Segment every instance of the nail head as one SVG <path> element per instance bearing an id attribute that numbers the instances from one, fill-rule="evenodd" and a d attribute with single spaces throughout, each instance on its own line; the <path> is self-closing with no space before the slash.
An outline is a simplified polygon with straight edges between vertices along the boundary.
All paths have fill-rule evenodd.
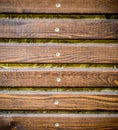
<path id="1" fill-rule="evenodd" d="M 59 78 L 57 78 L 56 81 L 59 82 L 62 80 Z"/>
<path id="2" fill-rule="evenodd" d="M 56 3 L 56 7 L 59 8 L 61 7 L 61 4 L 60 3 Z"/>
<path id="3" fill-rule="evenodd" d="M 59 32 L 61 30 L 59 28 L 55 28 L 55 32 Z"/>
<path id="4" fill-rule="evenodd" d="M 54 102 L 55 105 L 58 105 L 59 103 L 58 99 L 57 101 L 56 99 Z"/>
<path id="5" fill-rule="evenodd" d="M 56 56 L 59 57 L 60 55 L 59 51 L 58 53 L 57 51 Z"/>
<path id="6" fill-rule="evenodd" d="M 59 127 L 59 123 L 55 123 L 55 127 Z"/>

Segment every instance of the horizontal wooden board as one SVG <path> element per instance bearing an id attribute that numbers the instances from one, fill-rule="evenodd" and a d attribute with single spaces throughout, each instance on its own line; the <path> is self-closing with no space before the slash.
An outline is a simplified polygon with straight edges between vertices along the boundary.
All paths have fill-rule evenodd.
<path id="1" fill-rule="evenodd" d="M 94 130 L 117 130 L 118 128 L 118 114 L 4 114 L 0 115 L 0 130 L 10 130 L 14 128 L 15 130 L 19 129 L 17 130 Z"/>
<path id="2" fill-rule="evenodd" d="M 83 87 L 97 87 L 95 86 L 104 87 L 118 87 L 118 69 L 103 69 L 85 68 L 80 69 L 70 68 L 60 69 L 62 68 L 56 68 L 48 69 L 50 68 L 44 69 L 45 68 L 39 69 L 23 69 L 19 68 L 21 69 L 0 69 L 0 86 L 16 86 L 23 87 L 27 86 L 32 87 L 30 86 L 39 87 L 37 86 L 44 87 L 56 87 L 54 86 L 61 87 Z"/>
<path id="3" fill-rule="evenodd" d="M 118 63 L 118 44 L 77 44 L 66 44 L 68 43 L 62 44 L 38 44 L 40 45 L 34 44 L 9 44 L 3 43 L 5 44 L 0 44 L 0 63 Z"/>
<path id="4" fill-rule="evenodd" d="M 0 95 L 0 110 L 118 110 L 118 93 L 112 93 L 105 92 L 107 93 L 97 92 L 30 92 L 25 92 L 21 91 L 15 92 L 17 91 L 9 92 L 2 92 L 1 90 Z"/>
<path id="5" fill-rule="evenodd" d="M 57 0 L 37 0 L 22 0 L 24 1 L 18 0 L 0 0 L 0 13 L 118 13 L 118 4 L 117 0 L 83 0 Z"/>
<path id="6" fill-rule="evenodd" d="M 0 38 L 55 38 L 60 39 L 58 38 L 65 39 L 117 39 L 118 37 L 118 20 L 93 20 L 67 19 L 11 19 L 1 18 L 0 21 Z"/>

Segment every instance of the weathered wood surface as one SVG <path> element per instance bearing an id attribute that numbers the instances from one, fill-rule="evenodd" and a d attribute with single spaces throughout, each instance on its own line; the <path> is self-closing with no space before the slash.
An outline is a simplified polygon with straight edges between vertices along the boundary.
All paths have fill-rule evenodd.
<path id="1" fill-rule="evenodd" d="M 64 130 L 101 130 L 117 130 L 118 128 L 118 114 L 3 114 L 1 115 L 0 116 L 0 130 L 10 130 L 14 128 L 15 130 L 15 128 L 19 130 L 59 130 L 57 129 Z"/>
<path id="2" fill-rule="evenodd" d="M 66 44 L 68 43 L 62 44 L 38 44 L 40 45 L 34 44 L 9 44 L 3 43 L 5 44 L 0 44 L 0 63 L 118 63 L 118 44 L 77 44 Z"/>
<path id="3" fill-rule="evenodd" d="M 59 1 L 51 0 L 32 0 L 0 0 L 0 13 L 88 13 L 118 13 L 118 4 L 117 0 L 73 0 L 57 0 Z M 60 5 L 58 4 L 56 3 L 60 3 Z"/>
<path id="4" fill-rule="evenodd" d="M 41 38 L 72 39 L 118 39 L 118 20 L 101 20 L 57 19 L 14 19 L 0 18 L 0 38 Z M 114 44 L 104 45 L 106 44 L 77 44 L 73 45 L 69 44 L 42 44 L 38 45 L 34 44 L 4 44 L 6 43 L 0 45 L 0 62 L 3 63 L 118 63 L 118 45 Z M 60 92 L 18 91 L 0 91 L 0 110 L 118 110 L 118 93 L 116 92 Z M 83 69 L 68 68 L 62 69 L 55 68 L 49 69 L 32 69 L 0 69 L 0 86 L 4 88 L 8 86 L 13 87 L 118 87 L 118 69 L 99 69 L 95 68 Z M 0 130 L 62 130 L 60 129 L 67 130 L 118 130 L 118 114 L 32 114 L 0 114 Z M 23 0 L 25 1 L 17 0 L 0 0 L 0 13 L 68 13 L 91 14 L 111 13 L 118 14 L 118 0 L 90 0 L 74 0 L 61 0 L 57 1 L 51 0 Z"/>
<path id="5" fill-rule="evenodd" d="M 19 68 L 21 69 L 0 69 L 0 86 L 17 86 L 22 87 L 29 86 L 39 87 L 37 86 L 43 87 L 41 86 L 50 87 L 63 87 L 61 86 L 66 87 L 97 87 L 95 86 L 102 87 L 117 87 L 118 85 L 118 69 L 103 69 L 85 68 L 78 69 L 74 68 L 66 68 L 64 69 L 60 68 L 56 68 L 48 69 L 50 68 L 43 69 L 45 68 L 39 69 L 25 69 Z"/>
<path id="6" fill-rule="evenodd" d="M 77 20 L 69 19 L 11 19 L 1 18 L 0 21 L 0 38 L 50 38 L 73 39 L 117 39 L 118 37 L 118 20 L 83 20 L 75 19 Z"/>
<path id="7" fill-rule="evenodd" d="M 104 93 L 100 92 L 38 92 L 28 91 L 30 92 L 24 91 L 26 92 L 20 91 L 20 92 L 14 91 L 10 92 L 0 92 L 0 110 L 118 110 L 118 93 L 112 92 L 111 93 L 105 92 Z"/>

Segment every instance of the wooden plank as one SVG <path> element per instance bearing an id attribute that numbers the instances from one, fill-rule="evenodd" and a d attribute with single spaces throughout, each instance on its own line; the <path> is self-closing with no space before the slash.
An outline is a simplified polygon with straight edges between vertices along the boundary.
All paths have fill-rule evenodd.
<path id="1" fill-rule="evenodd" d="M 100 130 L 117 130 L 118 128 L 118 114 L 4 114 L 0 115 L 0 129 L 3 130 L 4 127 L 4 130 L 10 130 L 10 128 L 14 128 L 20 130 L 56 130 L 60 129 L 65 130 L 93 130 L 91 129 Z"/>
<path id="2" fill-rule="evenodd" d="M 64 69 L 60 68 L 56 68 L 48 69 L 50 68 L 30 69 L 25 69 L 19 68 L 21 69 L 0 69 L 0 86 L 16 86 L 23 87 L 27 86 L 32 87 L 30 86 L 41 87 L 63 87 L 61 86 L 66 87 L 97 87 L 95 86 L 102 87 L 117 87 L 118 85 L 118 69 L 105 69 L 83 68 L 66 68 Z"/>
<path id="3" fill-rule="evenodd" d="M 15 91 L 11 92 L 0 92 L 0 110 L 118 110 L 118 93 L 112 92 L 113 93 L 103 92 L 105 93 L 99 92 L 35 92 L 29 91 L 31 92 L 24 91 L 26 92 L 20 91 L 20 92 Z"/>
<path id="4" fill-rule="evenodd" d="M 118 44 L 77 44 L 66 44 L 68 43 L 62 44 L 38 44 L 40 45 L 34 44 L 9 44 L 3 43 L 5 44 L 0 44 L 0 63 L 118 63 Z"/>
<path id="5" fill-rule="evenodd" d="M 57 0 L 59 1 L 51 0 L 32 0 L 24 0 L 23 2 L 20 0 L 0 0 L 0 13 L 88 13 L 118 13 L 118 4 L 117 0 L 102 0 L 104 1 L 98 0 L 73 0 Z M 56 4 L 59 3 L 61 4 Z"/>
<path id="6" fill-rule="evenodd" d="M 89 20 L 71 19 L 11 19 L 1 18 L 0 21 L 0 30 L 1 28 L 0 34 L 0 38 L 50 38 L 73 39 L 117 39 L 118 37 L 118 20 Z"/>

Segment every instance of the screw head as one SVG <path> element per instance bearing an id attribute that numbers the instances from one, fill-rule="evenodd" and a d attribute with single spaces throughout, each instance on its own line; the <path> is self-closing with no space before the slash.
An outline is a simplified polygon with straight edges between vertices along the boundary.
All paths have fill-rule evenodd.
<path id="1" fill-rule="evenodd" d="M 59 8 L 61 7 L 61 3 L 56 3 L 56 7 Z"/>
<path id="2" fill-rule="evenodd" d="M 59 127 L 60 126 L 59 123 L 55 123 L 55 127 Z"/>
<path id="3" fill-rule="evenodd" d="M 59 32 L 60 30 L 60 29 L 56 27 L 55 30 L 55 32 Z"/>
<path id="4" fill-rule="evenodd" d="M 58 53 L 57 51 L 56 56 L 59 57 L 60 55 L 59 51 Z"/>
<path id="5" fill-rule="evenodd" d="M 58 99 L 57 101 L 56 99 L 54 102 L 55 105 L 58 105 L 59 103 Z"/>
<path id="6" fill-rule="evenodd" d="M 57 78 L 56 81 L 59 82 L 61 81 L 61 78 Z"/>

